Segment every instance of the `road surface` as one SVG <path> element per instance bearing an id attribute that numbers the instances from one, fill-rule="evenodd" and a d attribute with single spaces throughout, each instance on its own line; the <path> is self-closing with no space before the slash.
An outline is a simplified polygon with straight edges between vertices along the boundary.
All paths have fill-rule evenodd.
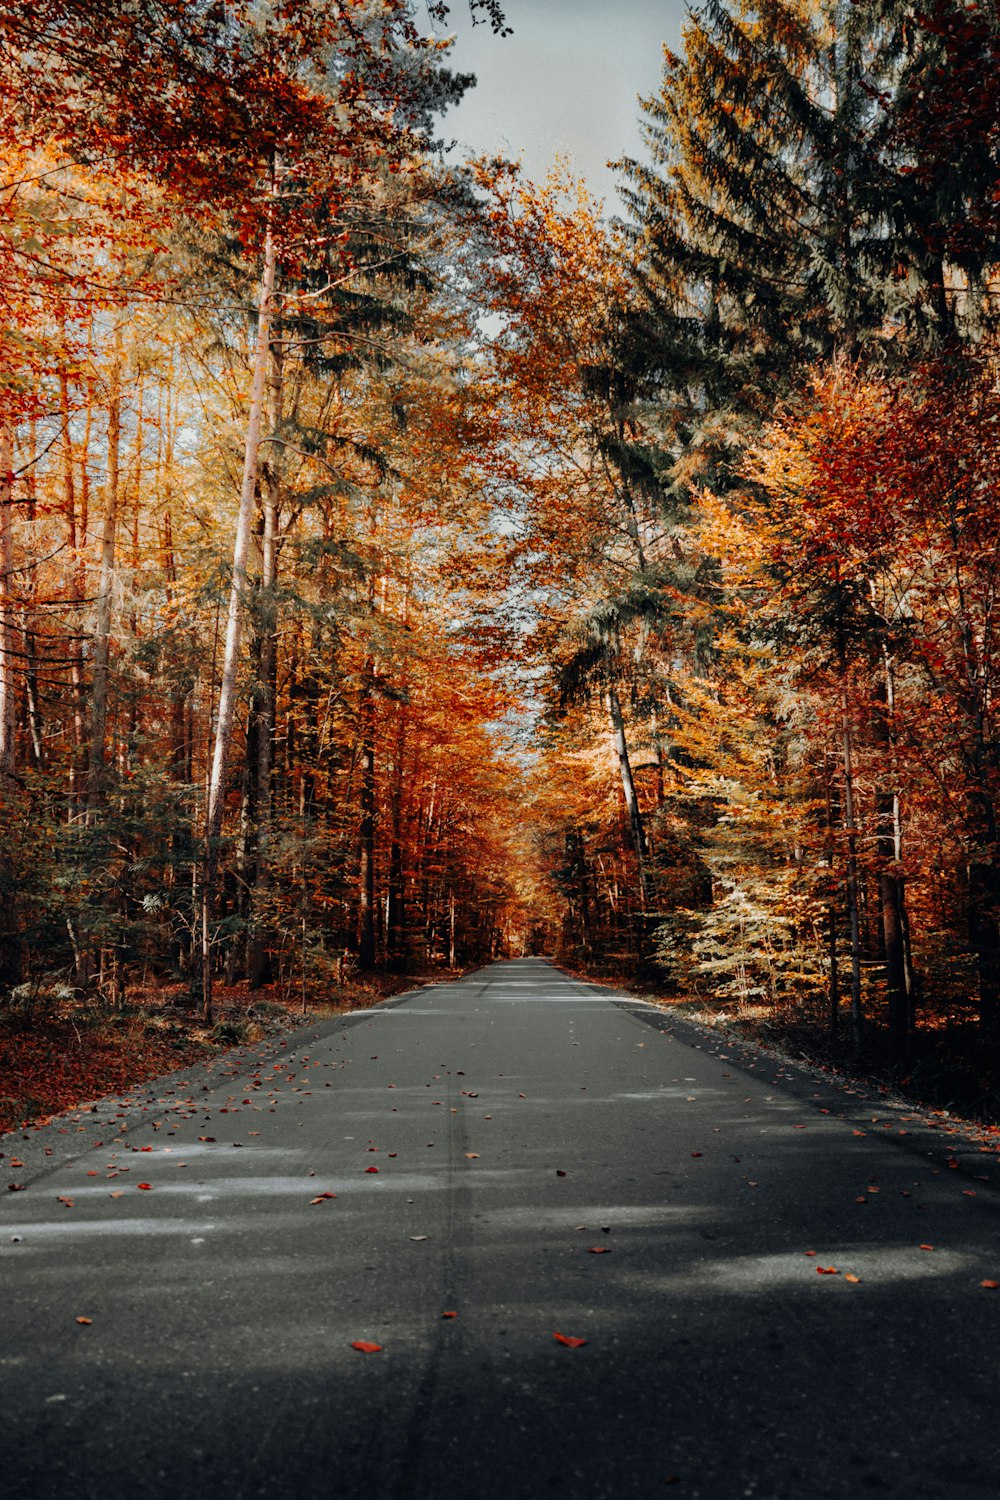
<path id="1" fill-rule="evenodd" d="M 870 1497 L 982 1500 L 1000 1495 L 1000 1292 L 980 1285 L 1000 1278 L 996 1153 L 923 1128 L 909 1117 L 683 1027 L 673 1036 L 661 1017 L 531 959 L 501 964 L 271 1046 L 211 1074 L 188 1071 L 122 1101 L 5 1141 L 4 1175 L 27 1184 L 0 1207 L 0 1491 L 7 1500 L 461 1500 L 592 1500 Z"/>

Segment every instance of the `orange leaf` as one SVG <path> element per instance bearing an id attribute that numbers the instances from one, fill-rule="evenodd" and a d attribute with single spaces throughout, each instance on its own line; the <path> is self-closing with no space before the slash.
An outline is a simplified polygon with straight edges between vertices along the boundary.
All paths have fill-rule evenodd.
<path id="1" fill-rule="evenodd" d="M 611 1247 L 599 1246 L 597 1247 L 588 1247 L 588 1253 L 597 1254 L 602 1254 L 611 1253 Z"/>
<path id="2" fill-rule="evenodd" d="M 137 1188 L 140 1190 L 151 1190 L 151 1184 L 144 1182 L 140 1182 L 142 1183 L 137 1184 Z"/>
<path id="3" fill-rule="evenodd" d="M 117 1199 L 123 1196 L 122 1190 L 116 1190 L 111 1192 L 109 1196 L 113 1199 Z"/>
<path id="4" fill-rule="evenodd" d="M 57 1200 L 68 1208 L 74 1208 L 74 1202 L 70 1197 L 58 1196 Z"/>
<path id="5" fill-rule="evenodd" d="M 818 1274 L 823 1275 L 834 1275 L 839 1274 L 837 1268 L 818 1266 L 816 1268 Z"/>
<path id="6" fill-rule="evenodd" d="M 467 1159 L 474 1160 L 479 1159 L 479 1154 L 472 1152 L 466 1152 L 465 1155 Z"/>
<path id="7" fill-rule="evenodd" d="M 578 1348 L 583 1346 L 589 1341 L 577 1337 L 564 1335 L 563 1333 L 557 1331 L 553 1333 L 553 1338 L 558 1342 L 570 1348 Z"/>
<path id="8" fill-rule="evenodd" d="M 91 1325 L 93 1320 L 91 1318 L 83 1316 L 78 1316 L 75 1321 L 81 1325 Z"/>
<path id="9" fill-rule="evenodd" d="M 846 1282 L 853 1284 L 860 1284 L 861 1278 L 851 1273 L 846 1273 L 844 1278 Z"/>
<path id="10" fill-rule="evenodd" d="M 920 1244 L 919 1248 L 924 1251 L 934 1251 L 935 1247 L 930 1244 L 922 1243 L 924 1244 Z"/>
<path id="11" fill-rule="evenodd" d="M 377 1352 L 381 1352 L 382 1347 L 376 1343 L 362 1340 L 357 1341 L 352 1341 L 351 1346 L 354 1349 L 367 1354 Z"/>
<path id="12" fill-rule="evenodd" d="M 1000 1288 L 1000 1281 L 989 1279 L 985 1279 L 980 1282 L 980 1286 L 985 1289 L 990 1289 L 992 1290 Z"/>
<path id="13" fill-rule="evenodd" d="M 310 1204 L 313 1205 L 319 1204 L 325 1201 L 335 1199 L 337 1195 L 330 1192 L 323 1192 L 310 1200 Z"/>
<path id="14" fill-rule="evenodd" d="M 442 1312 L 441 1317 L 448 1320 L 457 1318 L 457 1312 L 453 1310 L 447 1310 Z"/>

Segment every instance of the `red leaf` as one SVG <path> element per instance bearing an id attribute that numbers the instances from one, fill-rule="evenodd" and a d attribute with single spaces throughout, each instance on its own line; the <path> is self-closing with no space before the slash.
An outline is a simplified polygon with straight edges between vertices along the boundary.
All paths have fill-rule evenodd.
<path id="1" fill-rule="evenodd" d="M 924 1251 L 934 1251 L 935 1247 L 933 1245 L 925 1243 L 919 1245 L 920 1249 Z"/>
<path id="2" fill-rule="evenodd" d="M 371 1166 L 365 1169 L 367 1174 L 377 1174 L 380 1170 L 375 1166 Z"/>
<path id="3" fill-rule="evenodd" d="M 146 1182 L 142 1182 L 136 1185 L 139 1190 L 151 1190 L 152 1185 Z"/>
<path id="4" fill-rule="evenodd" d="M 816 1268 L 818 1274 L 823 1275 L 834 1275 L 839 1274 L 837 1268 L 818 1266 Z"/>
<path id="5" fill-rule="evenodd" d="M 382 1346 L 368 1341 L 360 1340 L 358 1341 L 352 1341 L 351 1346 L 354 1349 L 367 1354 L 377 1352 L 381 1352 Z"/>
<path id="6" fill-rule="evenodd" d="M 561 1344 L 571 1348 L 578 1348 L 584 1346 L 589 1341 L 577 1337 L 564 1335 L 563 1333 L 557 1331 L 553 1333 L 553 1338 Z"/>
<path id="7" fill-rule="evenodd" d="M 692 1158 L 696 1158 L 701 1157 L 703 1153 L 699 1151 L 696 1151 L 691 1153 Z"/>
<path id="8" fill-rule="evenodd" d="M 611 1247 L 599 1246 L 597 1247 L 588 1247 L 588 1253 L 597 1254 L 602 1254 L 611 1253 Z"/>
<path id="9" fill-rule="evenodd" d="M 994 1290 L 1000 1288 L 1000 1281 L 989 1279 L 985 1279 L 980 1282 L 980 1286 L 985 1289 Z"/>
<path id="10" fill-rule="evenodd" d="M 447 1310 L 442 1312 L 441 1317 L 444 1319 L 448 1320 L 457 1318 L 457 1312 L 453 1310 Z"/>

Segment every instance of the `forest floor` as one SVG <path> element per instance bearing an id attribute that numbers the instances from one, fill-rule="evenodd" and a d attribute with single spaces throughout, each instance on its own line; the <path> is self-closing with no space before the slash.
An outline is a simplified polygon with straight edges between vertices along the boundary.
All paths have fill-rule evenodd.
<path id="1" fill-rule="evenodd" d="M 202 1062 L 237 1045 L 253 1043 L 324 1018 L 371 1006 L 390 996 L 441 980 L 442 971 L 404 974 L 377 973 L 350 978 L 326 996 L 310 998 L 304 1013 L 299 998 L 284 999 L 275 985 L 250 992 L 246 984 L 214 986 L 215 1021 L 210 1027 L 200 1023 L 183 1003 L 188 987 L 180 985 L 131 989 L 125 1006 L 117 1010 L 89 1001 L 62 1001 L 28 1013 L 0 1013 L 0 1134 L 27 1124 L 35 1125 L 64 1110 L 129 1088 L 175 1069 Z"/>

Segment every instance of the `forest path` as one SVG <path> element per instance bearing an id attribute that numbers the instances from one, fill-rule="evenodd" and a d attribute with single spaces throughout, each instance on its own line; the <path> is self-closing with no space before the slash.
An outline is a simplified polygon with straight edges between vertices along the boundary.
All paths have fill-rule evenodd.
<path id="1" fill-rule="evenodd" d="M 253 1500 L 453 1500 L 559 1496 L 631 1500 L 668 1492 L 704 1500 L 886 1496 L 980 1500 L 1000 1493 L 996 1383 L 1000 1296 L 979 1283 L 1000 1276 L 997 1188 L 977 1179 L 975 1155 L 950 1172 L 896 1130 L 860 1128 L 767 1059 L 691 1045 L 664 1031 L 662 1018 L 532 959 L 499 964 L 314 1031 L 243 1074 L 168 1092 L 142 1116 L 93 1117 L 104 1143 L 58 1161 L 3 1202 L 0 1235 L 1 1490 L 11 1500 Z M 66 1148 L 57 1123 L 35 1134 L 31 1149 Z M 553 1332 L 588 1341 L 568 1348 Z"/>

